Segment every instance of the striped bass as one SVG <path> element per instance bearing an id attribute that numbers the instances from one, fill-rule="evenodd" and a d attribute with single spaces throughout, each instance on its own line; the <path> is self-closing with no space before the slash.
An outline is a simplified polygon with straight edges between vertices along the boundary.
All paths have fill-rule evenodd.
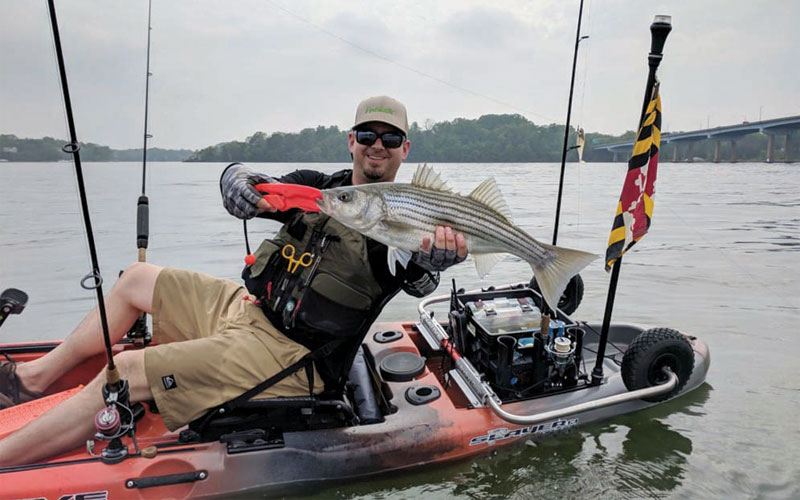
<path id="1" fill-rule="evenodd" d="M 464 235 L 480 278 L 485 277 L 496 263 L 507 253 L 517 256 L 530 264 L 545 301 L 554 310 L 569 280 L 597 256 L 586 252 L 541 243 L 512 222 L 510 211 L 493 178 L 487 178 L 467 196 L 453 192 L 432 168 L 425 165 L 418 167 L 410 184 L 389 182 L 340 187 L 322 190 L 322 199 L 317 201 L 321 211 L 348 227 L 388 246 L 389 269 L 394 273 L 396 261 L 406 266 L 413 252 L 418 251 L 423 237 L 432 237 L 437 226 L 448 226 Z"/>

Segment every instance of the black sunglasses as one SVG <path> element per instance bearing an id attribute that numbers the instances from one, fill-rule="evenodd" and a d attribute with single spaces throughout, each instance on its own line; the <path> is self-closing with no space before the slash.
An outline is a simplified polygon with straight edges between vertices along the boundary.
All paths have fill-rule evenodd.
<path id="1" fill-rule="evenodd" d="M 404 142 L 405 136 L 399 133 L 392 132 L 388 132 L 380 134 L 370 130 L 354 130 L 356 140 L 359 144 L 367 146 L 372 146 L 379 137 L 382 143 L 385 148 L 392 149 L 400 147 Z"/>

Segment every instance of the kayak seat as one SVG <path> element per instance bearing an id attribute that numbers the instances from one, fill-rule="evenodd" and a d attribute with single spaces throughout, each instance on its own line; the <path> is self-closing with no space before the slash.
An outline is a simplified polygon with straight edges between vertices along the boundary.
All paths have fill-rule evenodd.
<path id="1" fill-rule="evenodd" d="M 357 425 L 358 418 L 344 393 L 337 395 L 302 396 L 267 398 L 254 398 L 224 413 L 214 411 L 190 423 L 188 429 L 181 432 L 180 442 L 201 442 L 217 440 L 226 435 L 260 430 L 269 435 L 279 436 L 286 432 L 332 428 Z"/>
<path id="2" fill-rule="evenodd" d="M 241 436 L 248 436 L 258 442 L 277 439 L 285 432 L 325 429 L 383 422 L 383 413 L 376 399 L 369 367 L 374 362 L 361 346 L 350 368 L 346 386 L 339 390 L 328 390 L 318 395 L 266 398 L 255 397 L 221 413 L 218 407 L 189 424 L 189 428 L 181 433 L 181 442 L 202 442 Z"/>

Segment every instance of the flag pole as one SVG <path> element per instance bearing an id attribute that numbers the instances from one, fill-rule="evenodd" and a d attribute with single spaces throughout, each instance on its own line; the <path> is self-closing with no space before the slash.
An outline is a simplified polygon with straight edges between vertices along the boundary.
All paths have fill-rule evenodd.
<path id="1" fill-rule="evenodd" d="M 663 50 L 666 39 L 672 28 L 670 16 L 656 15 L 654 20 L 650 27 L 651 35 L 651 49 L 648 57 L 649 71 L 641 114 L 637 131 L 641 128 L 644 122 L 648 106 L 652 96 L 653 89 L 656 83 L 656 73 L 663 56 Z M 603 364 L 610 326 L 611 319 L 618 280 L 622 263 L 622 256 L 619 256 L 613 265 L 605 311 L 597 353 L 596 363 L 592 373 L 591 383 L 596 386 L 603 381 Z"/>

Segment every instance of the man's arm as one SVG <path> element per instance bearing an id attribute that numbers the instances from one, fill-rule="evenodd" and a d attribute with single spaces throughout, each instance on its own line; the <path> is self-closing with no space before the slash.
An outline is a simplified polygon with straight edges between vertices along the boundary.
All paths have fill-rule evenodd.
<path id="1" fill-rule="evenodd" d="M 250 219 L 261 213 L 273 213 L 277 210 L 263 199 L 263 195 L 255 189 L 256 184 L 278 182 L 268 175 L 256 172 L 240 163 L 231 163 L 222 173 L 220 180 L 220 189 L 224 207 L 230 214 L 240 219 Z"/>
<path id="2" fill-rule="evenodd" d="M 437 288 L 440 281 L 440 273 L 437 271 L 428 271 L 410 261 L 405 271 L 405 275 L 401 285 L 402 290 L 411 296 L 420 298 L 429 295 Z"/>
<path id="3" fill-rule="evenodd" d="M 223 201 L 223 205 L 230 214 L 240 219 L 249 219 L 255 217 L 267 218 L 285 222 L 294 211 L 279 212 L 263 198 L 263 194 L 255 189 L 256 184 L 277 182 L 292 184 L 299 184 L 323 189 L 332 177 L 313 170 L 298 170 L 277 178 L 255 171 L 240 163 L 231 163 L 222 173 L 220 180 L 220 189 Z"/>

